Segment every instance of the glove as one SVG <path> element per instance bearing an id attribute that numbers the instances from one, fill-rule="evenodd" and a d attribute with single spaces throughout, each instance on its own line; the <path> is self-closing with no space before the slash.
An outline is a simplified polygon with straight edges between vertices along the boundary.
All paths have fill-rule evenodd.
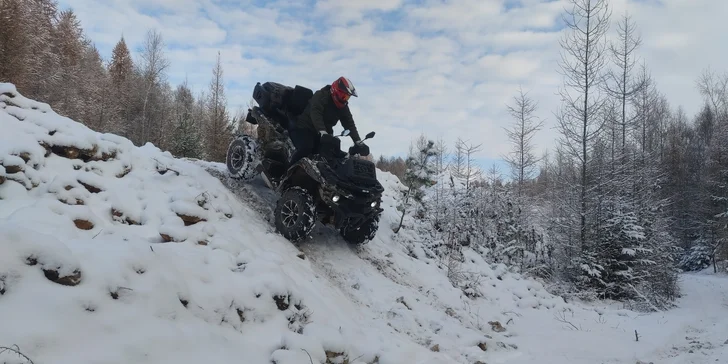
<path id="1" fill-rule="evenodd" d="M 355 155 L 353 154 L 358 154 L 361 156 L 368 156 L 370 153 L 369 147 L 361 141 L 359 141 L 355 142 L 355 145 L 350 148 L 350 154 Z"/>
<path id="2" fill-rule="evenodd" d="M 325 131 L 320 131 L 320 142 L 323 144 L 328 144 L 340 142 L 338 139 Z"/>
<path id="3" fill-rule="evenodd" d="M 330 153 L 335 152 L 340 150 L 340 140 L 332 135 L 325 132 L 320 132 L 320 151 L 325 154 L 326 153 Z"/>

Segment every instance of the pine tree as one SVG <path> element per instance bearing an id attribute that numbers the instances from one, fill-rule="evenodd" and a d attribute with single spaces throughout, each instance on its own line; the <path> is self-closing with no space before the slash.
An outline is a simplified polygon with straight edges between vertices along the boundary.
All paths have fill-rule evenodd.
<path id="1" fill-rule="evenodd" d="M 433 159 L 436 155 L 434 141 L 428 139 L 422 134 L 415 143 L 410 146 L 410 152 L 406 161 L 407 168 L 405 172 L 403 184 L 408 188 L 403 197 L 403 201 L 400 207 L 401 211 L 401 218 L 398 226 L 394 232 L 398 233 L 402 227 L 405 214 L 412 203 L 416 204 L 417 208 L 421 206 L 424 196 L 423 186 L 432 186 L 433 181 L 432 179 L 436 172 Z"/>
<path id="2" fill-rule="evenodd" d="M 40 100 L 49 100 L 61 80 L 60 58 L 58 53 L 54 48 L 54 42 L 55 26 L 58 21 L 58 3 L 54 0 L 33 0 L 25 2 L 28 10 L 29 19 L 26 24 L 27 30 L 31 35 L 28 40 L 28 52 L 33 56 L 28 58 L 28 81 L 31 86 L 25 93 L 28 97 Z"/>
<path id="3" fill-rule="evenodd" d="M 185 83 L 177 87 L 175 94 L 174 108 L 175 124 L 174 132 L 172 138 L 172 144 L 171 153 L 177 157 L 200 158 L 200 140 L 199 131 L 196 127 L 193 118 L 193 111 L 195 105 L 195 101 L 191 91 L 187 85 L 187 80 Z"/>
<path id="4" fill-rule="evenodd" d="M 84 39 L 82 30 L 74 12 L 69 9 L 60 12 L 55 34 L 56 40 L 54 43 L 57 49 L 59 55 L 60 71 L 60 79 L 53 89 L 49 101 L 58 112 L 75 120 L 80 120 L 82 112 L 81 98 L 80 94 L 82 82 L 81 65 L 84 49 Z"/>
<path id="5" fill-rule="evenodd" d="M 119 88 L 128 80 L 129 80 L 133 70 L 134 65 L 128 48 L 125 41 L 124 37 L 122 36 L 113 49 L 111 61 L 109 67 L 110 76 L 114 87 Z"/>
<path id="6" fill-rule="evenodd" d="M 0 6 L 0 81 L 14 83 L 19 91 L 24 93 L 30 88 L 31 82 L 29 74 L 28 56 L 30 52 L 28 38 L 29 40 L 30 34 L 27 29 L 27 25 L 29 17 L 23 0 L 2 0 Z"/>
<path id="7" fill-rule="evenodd" d="M 129 123 L 132 119 L 132 83 L 134 79 L 134 65 L 130 53 L 123 36 L 122 36 L 113 49 L 111 59 L 108 68 L 111 91 L 111 100 L 109 114 L 109 125 L 104 130 L 124 136 L 129 137 Z"/>
<path id="8" fill-rule="evenodd" d="M 110 102 L 110 79 L 97 48 L 92 44 L 89 43 L 85 45 L 81 61 L 80 70 L 83 80 L 80 86 L 79 95 L 81 99 L 82 116 L 79 120 L 91 128 L 98 131 L 103 131 L 106 126 L 108 117 L 108 105 Z"/>

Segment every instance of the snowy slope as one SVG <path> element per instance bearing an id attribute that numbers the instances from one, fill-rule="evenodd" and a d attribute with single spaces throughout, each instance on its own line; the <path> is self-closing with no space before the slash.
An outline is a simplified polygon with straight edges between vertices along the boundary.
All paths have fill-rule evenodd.
<path id="1" fill-rule="evenodd" d="M 598 308 L 567 302 L 546 292 L 541 284 L 508 272 L 504 266 L 492 266 L 473 250 L 465 250 L 465 269 L 480 279 L 476 287 L 482 297 L 470 298 L 452 286 L 434 259 L 411 257 L 389 227 L 399 221 L 395 198 L 401 185 L 393 175 L 378 171 L 386 190 L 381 228 L 374 240 L 355 252 L 326 227 L 316 227 L 313 239 L 296 247 L 278 235 L 267 218 L 275 196 L 258 180 L 243 186 L 226 179 L 223 164 L 175 159 L 150 144 L 139 148 L 119 136 L 100 134 L 55 113 L 46 105 L 25 99 L 11 85 L 0 82 L 0 278 L 0 347 L 16 347 L 36 363 L 308 363 L 490 363 L 633 363 L 637 361 L 674 364 L 728 362 L 728 287 L 725 277 L 704 274 L 686 275 L 680 307 L 672 312 L 644 315 L 611 307 Z M 0 362 L 25 363 L 21 357 L 0 348 Z"/>
<path id="2" fill-rule="evenodd" d="M 1 84 L 0 155 L 5 173 L 0 195 L 0 346 L 16 345 L 37 363 L 173 363 L 217 362 L 222 363 L 301 363 L 303 359 L 322 363 L 329 356 L 334 363 L 338 352 L 358 359 L 357 363 L 374 362 L 378 354 L 380 363 L 402 363 L 404 359 L 434 363 L 448 362 L 444 355 L 436 355 L 399 334 L 387 334 L 385 322 L 371 322 L 371 317 L 322 280 L 317 278 L 309 260 L 298 258 L 299 250 L 271 231 L 257 213 L 239 202 L 213 177 L 192 163 L 176 160 L 150 145 L 135 149 L 126 139 L 92 132 L 83 126 L 53 113 L 48 107 L 20 97 L 8 84 Z M 53 282 L 43 274 L 61 276 Z"/>

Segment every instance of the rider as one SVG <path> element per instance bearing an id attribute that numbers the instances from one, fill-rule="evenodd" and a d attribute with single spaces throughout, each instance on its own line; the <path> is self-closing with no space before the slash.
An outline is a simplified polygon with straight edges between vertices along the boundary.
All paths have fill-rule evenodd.
<path id="1" fill-rule="evenodd" d="M 351 96 L 358 97 L 355 87 L 348 78 L 340 77 L 331 84 L 325 86 L 314 93 L 304 111 L 297 119 L 289 132 L 290 137 L 296 149 L 291 158 L 290 165 L 294 164 L 302 158 L 316 152 L 321 144 L 338 147 L 340 141 L 333 136 L 333 128 L 340 120 L 343 127 L 350 131 L 350 136 L 358 148 L 368 152 L 368 148 L 361 140 L 348 105 L 348 101 Z"/>

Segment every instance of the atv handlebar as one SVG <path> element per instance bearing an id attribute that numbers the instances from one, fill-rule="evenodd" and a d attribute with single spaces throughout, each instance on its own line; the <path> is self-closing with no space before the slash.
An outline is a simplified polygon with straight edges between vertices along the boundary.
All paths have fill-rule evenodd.
<path id="1" fill-rule="evenodd" d="M 338 138 L 342 137 L 347 136 L 350 134 L 350 130 L 346 129 L 345 129 L 338 135 L 334 135 L 334 137 Z M 366 140 L 371 139 L 375 136 L 375 132 L 373 131 L 364 136 L 366 137 L 360 142 L 364 142 Z"/>
<path id="2" fill-rule="evenodd" d="M 347 136 L 351 133 L 348 129 L 344 129 L 339 135 L 331 135 L 338 141 L 332 144 L 336 145 L 328 145 L 321 149 L 326 149 L 329 151 L 322 153 L 336 159 L 349 157 L 350 156 L 366 156 L 370 155 L 369 147 L 365 144 L 363 144 L 364 141 L 372 138 L 375 136 L 375 132 L 373 131 L 367 134 L 364 139 L 350 147 L 348 153 L 341 150 L 339 141 L 341 137 Z"/>

